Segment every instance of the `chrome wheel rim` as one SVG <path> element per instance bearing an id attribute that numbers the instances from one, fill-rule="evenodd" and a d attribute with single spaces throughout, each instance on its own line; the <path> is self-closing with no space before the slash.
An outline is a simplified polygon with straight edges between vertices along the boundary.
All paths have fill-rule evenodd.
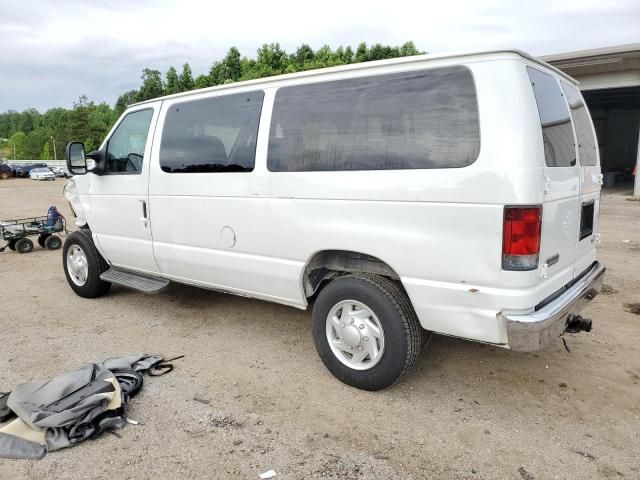
<path id="1" fill-rule="evenodd" d="M 74 284 L 81 286 L 85 285 L 88 277 L 88 265 L 85 253 L 79 245 L 72 245 L 67 252 L 67 269 L 70 277 Z"/>
<path id="2" fill-rule="evenodd" d="M 328 343 L 335 357 L 344 365 L 355 370 L 367 370 L 373 368 L 382 358 L 384 351 L 384 332 L 380 321 L 371 309 L 363 303 L 353 300 L 346 300 L 338 303 L 330 311 L 326 320 L 326 334 Z"/>

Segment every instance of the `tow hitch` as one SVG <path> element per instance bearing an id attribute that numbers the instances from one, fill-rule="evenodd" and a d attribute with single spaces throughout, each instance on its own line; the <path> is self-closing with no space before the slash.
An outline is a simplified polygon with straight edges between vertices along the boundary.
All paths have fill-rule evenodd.
<path id="1" fill-rule="evenodd" d="M 567 321 L 565 332 L 570 333 L 578 333 L 582 331 L 590 332 L 592 328 L 592 320 L 583 317 L 579 315 L 570 315 Z"/>

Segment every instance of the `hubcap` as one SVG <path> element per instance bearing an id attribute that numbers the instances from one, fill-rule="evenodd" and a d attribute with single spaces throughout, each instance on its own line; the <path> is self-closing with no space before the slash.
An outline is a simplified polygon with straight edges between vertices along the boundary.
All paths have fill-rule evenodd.
<path id="1" fill-rule="evenodd" d="M 335 305 L 328 314 L 326 322 L 326 334 L 329 345 L 333 353 L 339 361 L 350 368 L 357 370 L 367 370 L 375 366 L 380 360 L 384 352 L 384 333 L 381 323 L 371 309 L 362 303 L 354 300 L 344 300 Z"/>
<path id="2" fill-rule="evenodd" d="M 88 275 L 88 265 L 86 255 L 80 246 L 76 245 L 72 245 L 67 252 L 67 268 L 70 278 L 78 286 L 82 286 L 86 283 Z"/>

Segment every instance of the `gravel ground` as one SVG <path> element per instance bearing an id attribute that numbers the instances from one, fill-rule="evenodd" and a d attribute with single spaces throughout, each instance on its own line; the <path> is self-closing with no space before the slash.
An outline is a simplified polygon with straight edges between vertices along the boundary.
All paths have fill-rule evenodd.
<path id="1" fill-rule="evenodd" d="M 571 353 L 567 353 L 560 342 L 537 354 L 524 354 L 452 338 L 434 336 L 414 370 L 405 380 L 380 393 L 363 392 L 343 385 L 330 375 L 314 352 L 309 313 L 287 307 L 176 285 L 160 295 L 149 296 L 114 287 L 106 297 L 89 301 L 74 295 L 63 276 L 60 253 L 37 248 L 25 256 L 7 250 L 0 255 L 0 331 L 0 391 L 75 368 L 86 362 L 135 351 L 157 352 L 169 356 L 185 354 L 170 375 L 147 379 L 141 394 L 132 400 L 130 414 L 140 425 L 126 425 L 117 436 L 107 435 L 35 461 L 0 460 L 0 479 L 256 478 L 271 467 L 279 473 L 276 479 L 307 478 L 373 479 L 388 478 L 495 478 L 499 479 L 640 478 L 640 316 L 626 311 L 623 304 L 640 301 L 640 202 L 629 202 L 620 190 L 602 197 L 600 258 L 607 264 L 609 293 L 599 295 L 585 313 L 595 321 L 592 334 L 567 335 Z M 44 214 L 53 203 L 71 217 L 62 193 L 63 180 L 45 183 L 13 179 L 0 182 L 0 218 Z M 195 401 L 196 396 L 211 403 Z"/>

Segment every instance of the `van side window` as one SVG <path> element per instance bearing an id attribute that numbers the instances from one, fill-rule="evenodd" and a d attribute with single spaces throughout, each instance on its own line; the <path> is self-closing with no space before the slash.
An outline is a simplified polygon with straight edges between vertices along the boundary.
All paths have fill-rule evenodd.
<path id="1" fill-rule="evenodd" d="M 563 82 L 562 87 L 569 105 L 577 137 L 580 164 L 584 166 L 597 166 L 596 145 L 589 115 L 585 104 L 578 90 L 575 86 L 567 84 Z"/>
<path id="2" fill-rule="evenodd" d="M 476 160 L 480 149 L 478 111 L 475 85 L 470 70 L 461 66 L 451 67 L 349 79 L 280 88 L 276 95 L 270 133 L 268 155 L 268 169 L 275 172 L 304 171 L 377 170 L 451 168 L 468 166 Z"/>
<path id="3" fill-rule="evenodd" d="M 220 96 L 173 104 L 167 112 L 162 135 L 159 157 L 161 170 L 168 173 L 250 172 L 254 169 L 257 137 L 264 91 L 252 92 Z"/>
<path id="4" fill-rule="evenodd" d="M 527 72 L 532 85 L 538 109 L 542 130 L 546 165 L 550 167 L 568 167 L 576 165 L 576 154 L 570 115 L 559 84 L 555 78 L 531 67 L 527 67 Z"/>
<path id="5" fill-rule="evenodd" d="M 128 113 L 118 126 L 107 143 L 106 154 L 106 166 L 105 171 L 108 173 L 140 173 L 142 169 L 146 143 L 151 120 L 153 115 L 153 109 L 147 109 Z"/>

